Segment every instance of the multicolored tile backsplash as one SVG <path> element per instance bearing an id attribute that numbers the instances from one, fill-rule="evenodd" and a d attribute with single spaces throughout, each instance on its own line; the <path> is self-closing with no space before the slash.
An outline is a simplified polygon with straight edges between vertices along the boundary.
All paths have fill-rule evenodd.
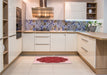
<path id="1" fill-rule="evenodd" d="M 25 30 L 29 30 L 40 31 L 48 31 L 55 30 L 59 30 L 66 31 L 64 30 L 71 31 L 86 31 L 86 26 L 88 23 L 88 21 L 72 21 L 58 20 L 26 20 Z"/>

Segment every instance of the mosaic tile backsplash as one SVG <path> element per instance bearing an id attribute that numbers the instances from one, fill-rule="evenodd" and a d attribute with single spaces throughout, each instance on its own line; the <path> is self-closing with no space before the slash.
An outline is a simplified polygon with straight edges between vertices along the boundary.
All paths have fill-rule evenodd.
<path id="1" fill-rule="evenodd" d="M 69 31 L 86 31 L 86 26 L 88 23 L 88 21 L 71 21 L 57 20 L 26 20 L 25 30 L 29 30 L 38 31 L 48 31 L 55 30 L 59 30 L 66 31 L 64 30 Z"/>

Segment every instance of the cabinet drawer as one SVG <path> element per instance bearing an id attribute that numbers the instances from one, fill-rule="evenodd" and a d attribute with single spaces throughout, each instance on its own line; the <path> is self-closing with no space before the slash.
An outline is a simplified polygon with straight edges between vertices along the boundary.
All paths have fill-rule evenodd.
<path id="1" fill-rule="evenodd" d="M 41 45 L 39 44 L 37 45 L 35 45 L 35 50 L 38 51 L 50 51 L 50 45 L 46 45 L 42 44 Z"/>
<path id="2" fill-rule="evenodd" d="M 89 41 L 90 42 L 88 38 L 89 37 L 81 36 L 80 34 L 79 39 L 82 44 L 84 44 L 88 45 Z"/>
<path id="3" fill-rule="evenodd" d="M 35 40 L 35 44 L 50 44 L 50 38 L 48 37 L 36 37 Z"/>
<path id="4" fill-rule="evenodd" d="M 96 59 L 96 39 L 94 39 L 90 37 L 79 35 L 79 41 L 78 39 L 79 46 L 78 47 L 79 51 L 78 52 L 91 64 L 95 69 L 96 65 L 95 67 Z"/>

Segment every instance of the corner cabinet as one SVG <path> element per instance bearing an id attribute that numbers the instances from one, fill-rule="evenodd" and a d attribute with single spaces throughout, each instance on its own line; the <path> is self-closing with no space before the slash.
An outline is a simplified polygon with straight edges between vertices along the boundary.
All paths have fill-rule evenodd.
<path id="1" fill-rule="evenodd" d="M 66 36 L 66 51 L 77 51 L 77 34 L 67 33 Z"/>
<path id="2" fill-rule="evenodd" d="M 78 51 L 80 55 L 84 58 L 86 59 L 84 60 L 87 60 L 95 69 L 96 67 L 96 39 L 85 36 L 81 35 L 78 35 Z"/>
<path id="3" fill-rule="evenodd" d="M 87 8 L 86 10 L 87 5 L 86 2 L 65 2 L 65 19 L 86 19 L 86 12 Z"/>
<path id="4" fill-rule="evenodd" d="M 66 39 L 66 34 L 64 33 L 52 33 L 51 36 L 51 51 L 65 51 L 65 47 L 66 43 L 65 45 Z"/>

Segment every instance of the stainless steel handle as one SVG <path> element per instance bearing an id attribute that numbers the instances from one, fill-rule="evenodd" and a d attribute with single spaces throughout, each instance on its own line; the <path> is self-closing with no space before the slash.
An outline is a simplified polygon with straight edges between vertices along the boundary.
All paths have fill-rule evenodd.
<path id="1" fill-rule="evenodd" d="M 8 37 L 13 37 L 17 35 L 15 34 Z"/>
<path id="2" fill-rule="evenodd" d="M 88 42 L 88 40 L 82 38 L 83 41 Z"/>
<path id="3" fill-rule="evenodd" d="M 80 47 L 86 52 L 87 52 L 89 51 L 84 48 L 85 47 Z"/>
<path id="4" fill-rule="evenodd" d="M 34 37 L 44 38 L 48 38 L 50 36 L 36 36 Z"/>
<path id="5" fill-rule="evenodd" d="M 48 44 L 35 44 L 38 45 L 50 45 Z"/>

